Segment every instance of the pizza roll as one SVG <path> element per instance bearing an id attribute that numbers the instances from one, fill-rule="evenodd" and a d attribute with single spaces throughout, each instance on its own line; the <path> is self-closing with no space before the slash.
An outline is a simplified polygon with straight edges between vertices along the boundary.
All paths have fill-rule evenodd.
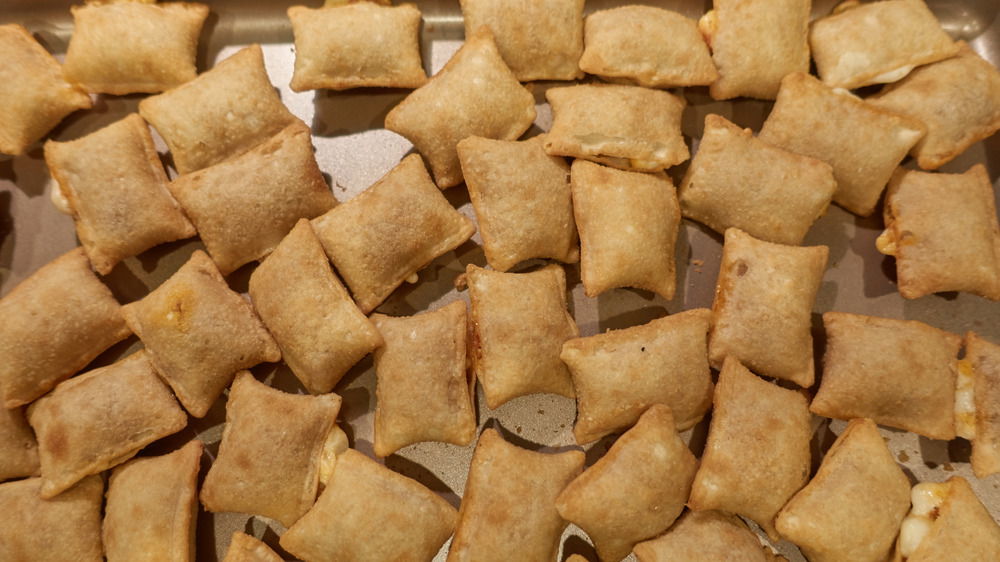
<path id="1" fill-rule="evenodd" d="M 837 562 L 847 560 L 862 562 L 880 562 L 887 559 L 902 521 L 909 507 L 910 481 L 893 458 L 873 420 L 860 418 L 852 420 L 826 453 L 816 474 L 810 482 L 792 498 L 778 514 L 776 527 L 781 536 L 799 546 L 810 562 Z"/>
<path id="2" fill-rule="evenodd" d="M 570 168 L 563 157 L 547 155 L 542 146 L 544 135 L 523 141 L 506 141 L 469 137 L 458 143 L 458 152 L 489 266 L 497 271 L 506 271 L 522 261 L 535 258 L 549 258 L 572 264 L 580 259 L 569 176 Z"/>
<path id="3" fill-rule="evenodd" d="M 737 359 L 730 357 L 724 363 L 715 388 L 713 412 L 706 445 L 687 506 L 694 510 L 714 509 L 732 512 L 753 520 L 775 541 L 779 537 L 774 524 L 776 515 L 789 499 L 807 483 L 810 472 L 811 419 L 806 398 L 803 394 L 760 379 L 739 363 Z"/>
<path id="4" fill-rule="evenodd" d="M 320 455 L 328 435 L 333 427 L 342 402 L 341 397 L 332 393 L 319 396 L 290 394 L 270 387 L 256 380 L 249 371 L 240 371 L 233 383 L 226 406 L 226 421 L 218 454 L 206 476 L 200 492 L 201 504 L 210 512 L 227 511 L 260 515 L 274 519 L 288 528 L 312 507 L 318 492 Z"/>
<path id="5" fill-rule="evenodd" d="M 412 153 L 374 184 L 358 195 L 317 218 L 312 223 L 328 257 L 349 288 L 360 310 L 367 314 L 381 304 L 403 281 L 416 276 L 417 272 L 438 257 L 454 249 L 470 238 L 475 231 L 475 224 L 456 210 L 433 184 L 419 156 Z"/>
<path id="6" fill-rule="evenodd" d="M 608 168 L 579 158 L 573 162 L 571 176 L 573 207 L 581 243 L 581 274 L 586 296 L 593 297 L 612 288 L 631 287 L 652 291 L 668 301 L 674 297 L 676 286 L 674 254 L 681 217 L 675 188 L 666 173 L 644 174 Z"/>
<path id="7" fill-rule="evenodd" d="M 893 176 L 888 188 L 883 209 L 885 230 L 876 241 L 878 251 L 895 257 L 898 289 L 903 298 L 913 299 L 936 292 L 957 291 L 972 293 L 994 301 L 1000 300 L 1000 232 L 994 200 L 993 186 L 985 166 L 978 164 L 961 174 L 928 173 L 900 168 Z"/>
<path id="8" fill-rule="evenodd" d="M 708 48 L 700 33 L 696 22 L 676 12 L 652 6 L 626 5 L 610 9 L 595 11 L 584 19 L 584 51 L 579 63 L 582 70 L 613 82 L 633 83 L 642 87 L 669 88 L 679 86 L 709 85 L 717 80 L 719 76 Z"/>
<path id="9" fill-rule="evenodd" d="M 959 41 L 958 56 L 916 69 L 904 79 L 886 87 L 878 94 L 868 99 L 872 104 L 887 110 L 920 120 L 927 126 L 927 133 L 910 152 L 922 169 L 935 169 L 950 161 L 975 143 L 989 137 L 1000 128 L 1000 72 L 989 62 L 983 59 L 963 41 Z"/>
<path id="10" fill-rule="evenodd" d="M 818 19 L 810 25 L 809 42 L 820 80 L 832 88 L 853 89 L 873 84 L 894 82 L 904 77 L 916 67 L 954 56 L 957 52 L 957 46 L 922 0 L 885 0 L 869 3 L 857 3 L 845 9 L 838 9 L 832 14 Z"/>
<path id="11" fill-rule="evenodd" d="M 755 138 L 749 129 L 742 129 L 719 115 L 710 114 L 705 117 L 705 130 L 697 151 L 679 187 L 679 202 L 683 216 L 702 223 L 720 233 L 733 226 L 761 240 L 790 245 L 800 245 L 812 223 L 824 213 L 837 187 L 830 165 L 815 159 L 785 151 Z"/>
<path id="12" fill-rule="evenodd" d="M 147 561 L 168 560 L 180 562 L 195 560 L 195 531 L 197 512 L 197 489 L 199 468 L 203 447 L 201 441 L 194 439 L 180 449 L 162 456 L 137 458 L 115 468 L 110 475 L 102 532 L 104 548 L 109 562 L 122 561 Z"/>
<path id="13" fill-rule="evenodd" d="M 466 377 L 466 303 L 459 299 L 442 308 L 405 318 L 396 318 L 374 313 L 371 319 L 386 341 L 374 354 L 377 402 L 374 421 L 374 452 L 377 457 L 384 457 L 409 444 L 425 441 L 439 441 L 464 446 L 470 443 L 476 435 L 476 419 L 474 407 L 474 391 Z"/>
<path id="14" fill-rule="evenodd" d="M 872 213 L 893 172 L 909 151 L 925 133 L 925 126 L 918 120 L 882 110 L 843 90 L 833 89 L 807 73 L 793 73 L 783 79 L 776 101 L 759 134 L 759 139 L 779 148 L 830 163 L 837 186 L 832 200 L 854 214 L 866 217 Z"/>
<path id="15" fill-rule="evenodd" d="M 281 562 L 284 560 L 277 554 L 265 543 L 247 534 L 238 531 L 233 533 L 232 537 L 223 562 Z"/>
<path id="16" fill-rule="evenodd" d="M 147 296 L 121 308 L 127 323 L 144 343 L 148 358 L 158 373 L 172 388 L 185 409 L 195 417 L 204 417 L 210 407 L 232 381 L 237 371 L 265 362 L 275 362 L 281 359 L 280 350 L 248 302 L 230 288 L 210 258 L 202 251 L 196 250 L 181 268 Z"/>
<path id="17" fill-rule="evenodd" d="M 481 26 L 486 26 L 493 33 L 498 51 L 518 81 L 525 82 L 540 80 L 573 80 L 584 76 L 578 65 L 583 49 L 583 16 L 584 0 L 459 0 L 464 23 L 465 36 L 470 38 Z"/>
<path id="18" fill-rule="evenodd" d="M 565 487 L 582 472 L 585 460 L 584 452 L 573 450 L 552 454 L 527 450 L 506 442 L 495 429 L 487 428 L 481 433 L 472 459 L 456 530 L 447 558 L 448 562 L 471 561 L 556 560 L 561 536 L 568 524 L 556 509 L 556 499 Z"/>
<path id="19" fill-rule="evenodd" d="M 718 101 L 742 96 L 768 100 L 775 99 L 784 76 L 794 72 L 808 72 L 810 67 L 810 54 L 808 37 L 811 0 L 713 0 L 714 9 L 706 13 L 698 23 L 712 53 L 712 59 L 718 70 L 719 78 L 709 86 L 710 96 Z"/>
<path id="20" fill-rule="evenodd" d="M 178 2 L 155 3 L 120 2 L 72 6 L 73 32 L 67 49 L 64 70 L 67 79 L 79 85 L 89 92 L 119 95 L 135 93 L 159 93 L 192 80 L 197 77 L 196 60 L 198 41 L 204 23 L 209 13 L 209 7 L 200 3 Z"/>
<path id="21" fill-rule="evenodd" d="M 965 479 L 960 476 L 953 476 L 943 483 L 924 482 L 914 486 L 911 493 L 912 508 L 902 523 L 893 562 L 928 562 L 940 560 L 1000 560 L 1000 527 Z"/>
<path id="22" fill-rule="evenodd" d="M 504 140 L 515 140 L 530 127 L 536 116 L 533 95 L 520 84 L 501 58 L 489 28 L 483 27 L 471 34 L 467 34 L 464 45 L 427 84 L 414 91 L 385 116 L 385 128 L 407 138 L 427 160 L 437 184 L 442 189 L 462 183 L 463 177 L 456 146 L 462 139 L 473 136 Z"/>
<path id="23" fill-rule="evenodd" d="M 178 174 L 184 174 L 204 168 L 248 151 L 299 120 L 283 105 L 267 74 L 260 46 L 255 44 L 241 50 L 193 80 L 164 93 L 143 99 L 138 106 L 139 112 L 162 136 L 171 152 Z"/>
<path id="24" fill-rule="evenodd" d="M 23 154 L 32 144 L 43 137 L 69 114 L 79 109 L 90 109 L 93 104 L 91 98 L 80 88 L 67 82 L 59 62 L 43 48 L 21 24 L 7 24 L 0 27 L 0 58 L 4 61 L 0 68 L 0 144 L 0 152 L 13 155 Z"/>
<path id="25" fill-rule="evenodd" d="M 131 334 L 122 315 L 122 308 L 109 290 L 94 273 L 83 248 L 76 248 L 48 263 L 18 285 L 0 300 L 0 381 L 4 407 L 11 408 L 30 403 L 84 367 L 105 350 Z"/>
<path id="26" fill-rule="evenodd" d="M 972 433 L 959 431 L 960 435 L 969 439 L 972 443 L 971 462 L 974 473 L 980 479 L 1000 471 L 1000 346 L 983 338 L 972 332 L 967 332 L 965 340 L 965 357 L 959 364 L 959 378 L 956 417 L 957 426 L 962 427 L 968 424 L 962 422 L 964 418 L 972 417 Z M 971 371 L 972 380 L 972 396 L 970 400 L 968 390 L 963 391 L 963 385 L 961 381 Z"/>
<path id="27" fill-rule="evenodd" d="M 513 398 L 536 393 L 550 393 L 572 398 L 575 394 L 569 370 L 559 357 L 562 347 L 567 340 L 579 337 L 578 327 L 567 309 L 566 276 L 562 266 L 550 265 L 529 273 L 504 273 L 488 270 L 469 264 L 466 270 L 469 292 L 472 328 L 471 359 L 474 376 L 482 385 L 487 406 L 494 410 Z"/>
<path id="28" fill-rule="evenodd" d="M 813 386 L 815 370 L 813 354 L 812 309 L 825 272 L 829 251 L 826 246 L 801 247 L 778 244 L 759 240 L 735 228 L 726 229 L 722 258 L 712 311 L 712 320 L 708 344 L 709 361 L 713 368 L 720 369 L 728 356 L 732 356 L 758 374 L 792 381 L 804 388 Z"/>
<path id="29" fill-rule="evenodd" d="M 868 316 L 831 311 L 822 314 L 827 340 L 821 384 L 809 408 L 814 414 L 840 419 L 867 417 L 880 424 L 903 429 L 934 439 L 950 440 L 955 437 L 955 400 L 957 356 L 962 343 L 961 337 L 919 322 Z"/>
<path id="30" fill-rule="evenodd" d="M 637 544 L 633 550 L 639 562 L 688 562 L 694 560 L 712 561 L 771 562 L 785 559 L 772 554 L 769 547 L 761 545 L 760 539 L 740 518 L 733 514 L 715 510 L 687 511 L 662 535 L 654 539 Z"/>
<path id="31" fill-rule="evenodd" d="M 570 483 L 556 499 L 556 507 L 562 517 L 582 528 L 593 542 L 601 561 L 620 561 L 630 553 L 635 544 L 654 537 L 666 530 L 682 512 L 689 496 L 698 461 L 678 435 L 670 407 L 655 403 L 640 418 L 634 427 L 623 434 L 603 457 Z"/>
<path id="32" fill-rule="evenodd" d="M 688 160 L 690 153 L 681 133 L 681 117 L 686 101 L 665 91 L 625 85 L 593 84 L 580 84 L 572 86 L 552 88 L 545 92 L 552 109 L 553 124 L 543 143 L 544 150 L 550 154 L 586 159 L 625 170 L 656 172 Z"/>
<path id="33" fill-rule="evenodd" d="M 652 404 L 661 403 L 669 406 L 678 431 L 683 431 L 694 426 L 711 407 L 713 386 L 707 355 L 707 335 L 710 318 L 709 309 L 694 309 L 651 321 L 646 324 L 567 341 L 562 347 L 561 358 L 569 367 L 577 397 L 577 419 L 573 430 L 577 443 L 584 445 L 610 433 L 630 428 Z"/>
<path id="34" fill-rule="evenodd" d="M 125 258 L 137 255 L 159 244 L 194 236 L 197 232 L 168 190 L 168 180 L 149 129 L 142 117 L 134 113 L 121 120 L 77 140 L 66 142 L 46 141 L 45 158 L 51 175 L 57 182 L 60 193 L 68 202 L 80 241 L 96 270 L 103 275 L 110 273 L 114 266 Z"/>
<path id="35" fill-rule="evenodd" d="M 0 559 L 13 561 L 36 560 L 51 562 L 100 562 L 104 560 L 101 538 L 101 510 L 104 486 L 101 476 L 95 475 L 84 479 L 77 485 L 53 499 L 40 498 L 41 478 L 32 478 L 0 484 L 0 513 L 4 514 L 5 524 L 0 527 Z"/>
<path id="36" fill-rule="evenodd" d="M 250 276 L 249 293 L 255 308 L 281 350 L 283 359 L 310 394 L 324 394 L 330 392 L 351 367 L 381 344 L 383 340 L 377 329 L 358 308 L 339 279 L 334 274 L 325 253 L 308 220 L 302 219 Z"/>
<path id="37" fill-rule="evenodd" d="M 64 382 L 29 406 L 26 413 L 28 421 L 37 435 L 42 481 L 41 495 L 45 498 L 54 497 L 88 475 L 95 474 L 128 460 L 149 443 L 176 432 L 187 426 L 187 417 L 174 398 L 166 384 L 157 376 L 144 351 L 140 351 L 109 366 L 93 370 Z"/>
<path id="38" fill-rule="evenodd" d="M 167 186 L 196 226 L 208 252 L 225 276 L 246 263 L 266 257 L 301 218 L 312 219 L 336 206 L 337 202 L 318 166 L 311 141 L 310 128 L 299 121 L 248 152 L 195 172 L 178 177 Z"/>
<path id="39" fill-rule="evenodd" d="M 24 408 L 18 407 L 8 409 L 0 406 L 0 482 L 11 479 L 39 475 L 38 443 L 33 431 L 25 418 Z"/>

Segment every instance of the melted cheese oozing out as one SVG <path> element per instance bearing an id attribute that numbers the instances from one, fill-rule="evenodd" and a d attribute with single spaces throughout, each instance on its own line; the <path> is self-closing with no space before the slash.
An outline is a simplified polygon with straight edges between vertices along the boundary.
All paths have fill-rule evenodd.
<path id="1" fill-rule="evenodd" d="M 947 495 L 948 489 L 947 484 L 933 483 L 921 483 L 914 486 L 911 491 L 911 500 L 912 508 L 902 523 L 899 538 L 900 553 L 904 559 L 913 555 L 929 532 Z"/>
<path id="2" fill-rule="evenodd" d="M 876 238 L 876 248 L 881 253 L 888 256 L 895 256 L 897 249 L 896 240 L 892 229 L 886 229 Z"/>
<path id="3" fill-rule="evenodd" d="M 956 379 L 956 391 L 955 410 L 956 432 L 958 436 L 970 440 L 975 437 L 975 423 L 974 384 L 972 363 L 966 358 L 958 362 L 958 375 Z"/>
<path id="4" fill-rule="evenodd" d="M 64 195 L 58 183 L 55 179 L 49 179 L 50 198 L 53 204 L 60 213 L 71 216 L 72 212 L 68 200 Z"/>
<path id="5" fill-rule="evenodd" d="M 701 17 L 698 22 L 698 27 L 699 31 L 705 40 L 711 50 L 713 41 L 718 29 L 718 18 L 716 13 L 714 10 L 710 10 Z"/>
<path id="6" fill-rule="evenodd" d="M 319 469 L 319 479 L 322 485 L 326 486 L 334 470 L 336 464 L 337 456 L 345 451 L 349 446 L 349 442 L 346 434 L 339 426 L 334 425 L 327 437 L 322 450 Z"/>

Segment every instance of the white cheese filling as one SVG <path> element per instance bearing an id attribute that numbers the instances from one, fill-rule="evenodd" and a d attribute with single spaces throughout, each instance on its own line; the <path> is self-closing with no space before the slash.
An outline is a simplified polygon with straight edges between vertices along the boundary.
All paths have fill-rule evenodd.
<path id="1" fill-rule="evenodd" d="M 912 508 L 902 523 L 899 538 L 899 545 L 900 553 L 905 560 L 915 553 L 924 539 L 930 531 L 947 494 L 949 487 L 945 484 L 928 482 L 915 485 L 911 491 L 911 500 Z"/>
<path id="2" fill-rule="evenodd" d="M 974 376 L 972 364 L 969 360 L 964 359 L 958 362 L 958 373 L 956 379 L 956 388 L 955 411 L 956 434 L 960 437 L 971 440 L 975 437 L 975 421 L 976 415 L 974 399 Z"/>

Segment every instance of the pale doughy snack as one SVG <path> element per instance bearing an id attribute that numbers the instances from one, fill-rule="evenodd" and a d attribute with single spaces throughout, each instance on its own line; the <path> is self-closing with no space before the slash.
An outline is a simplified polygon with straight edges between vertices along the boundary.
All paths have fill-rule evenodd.
<path id="1" fill-rule="evenodd" d="M 456 530 L 447 558 L 448 562 L 531 560 L 556 560 L 561 534 L 568 524 L 560 515 L 555 506 L 556 498 L 567 485 L 582 472 L 585 460 L 584 452 L 573 450 L 552 454 L 541 453 L 520 448 L 505 441 L 495 429 L 487 428 L 481 433 L 473 456 Z"/>
<path id="2" fill-rule="evenodd" d="M 189 82 L 161 94 L 143 99 L 139 104 L 139 112 L 162 136 L 170 150 L 178 173 L 184 174 L 204 168 L 248 151 L 299 120 L 284 106 L 272 85 L 265 69 L 261 46 L 254 44 L 239 51 Z"/>
<path id="3" fill-rule="evenodd" d="M 0 301 L 0 385 L 4 407 L 11 408 L 30 403 L 84 367 L 105 350 L 128 336 L 130 331 L 122 315 L 122 308 L 107 287 L 97 278 L 83 249 L 76 248 L 47 264 L 19 284 Z"/>
<path id="4" fill-rule="evenodd" d="M 810 406 L 812 413 L 832 418 L 845 419 L 867 417 L 880 424 L 903 429 L 934 439 L 953 439 L 955 435 L 955 398 L 957 357 L 963 338 L 920 322 L 876 317 L 831 311 L 823 314 L 827 340 L 821 384 Z"/>
<path id="5" fill-rule="evenodd" d="M 715 388 L 713 411 L 707 442 L 692 488 L 688 506 L 694 510 L 715 509 L 736 513 L 755 521 L 773 541 L 779 537 L 774 524 L 775 516 L 788 500 L 809 481 L 811 422 L 807 399 L 803 394 L 760 379 L 733 358 L 725 360 Z"/>
<path id="6" fill-rule="evenodd" d="M 421 13 L 415 5 L 384 6 L 373 2 L 358 2 L 341 6 L 314 9 L 301 6 L 291 6 L 287 12 L 294 33 L 295 55 L 294 73 L 290 83 L 291 90 L 298 92 L 315 89 L 345 90 L 350 88 L 371 87 L 417 88 L 428 82 L 421 61 L 419 35 L 421 24 Z"/>
<path id="7" fill-rule="evenodd" d="M 625 5 L 614 8 L 596 11 L 584 19 L 584 51 L 579 63 L 582 70 L 613 82 L 621 81 L 646 87 L 667 88 L 682 86 L 709 85 L 719 78 L 708 48 L 698 29 L 697 22 L 673 11 L 653 6 Z"/>
<path id="8" fill-rule="evenodd" d="M 442 189 L 462 183 L 463 177 L 456 147 L 459 141 L 472 135 L 502 140 L 515 140 L 530 127 L 536 116 L 533 96 L 520 84 L 501 58 L 489 28 L 483 27 L 466 36 L 464 45 L 427 84 L 414 91 L 385 116 L 385 128 L 406 137 L 427 160 L 437 184 Z"/>
<path id="9" fill-rule="evenodd" d="M 195 558 L 195 531 L 197 512 L 197 490 L 199 467 L 203 447 L 201 441 L 194 439 L 180 449 L 162 456 L 137 458 L 115 468 L 110 475 L 102 532 L 104 549 L 109 562 L 150 561 L 193 562 Z"/>
<path id="10" fill-rule="evenodd" d="M 978 164 L 961 174 L 928 173 L 900 168 L 893 176 L 888 188 L 883 209 L 885 230 L 876 242 L 879 252 L 895 257 L 898 289 L 903 298 L 912 299 L 938 292 L 957 291 L 972 293 L 994 301 L 1000 300 L 1000 232 L 994 200 L 993 186 L 985 166 Z"/>
<path id="11" fill-rule="evenodd" d="M 789 380 L 806 389 L 813 385 L 815 373 L 811 328 L 813 307 L 826 268 L 829 251 L 826 246 L 797 247 L 761 241 L 735 228 L 726 229 L 721 265 L 712 308 L 712 320 L 708 344 L 708 357 L 713 368 L 720 369 L 726 358 L 732 356 L 759 375 Z"/>
<path id="12" fill-rule="evenodd" d="M 249 371 L 240 371 L 233 383 L 226 406 L 226 421 L 218 454 L 206 476 L 200 492 L 200 500 L 205 509 L 212 512 L 227 511 L 261 515 L 277 520 L 288 528 L 313 506 L 318 491 L 320 455 L 328 435 L 333 427 L 342 402 L 341 397 L 332 393 L 319 396 L 290 394 L 270 387 L 256 380 Z"/>
<path id="13" fill-rule="evenodd" d="M 38 443 L 33 431 L 27 422 L 23 408 L 17 407 L 10 409 L 0 406 L 0 482 L 11 479 L 39 475 Z"/>
<path id="14" fill-rule="evenodd" d="M 577 419 L 573 431 L 578 444 L 583 445 L 606 435 L 632 426 L 652 404 L 661 403 L 669 406 L 678 431 L 683 431 L 695 425 L 711 407 L 713 387 L 707 356 L 707 335 L 710 318 L 709 309 L 694 309 L 651 321 L 646 324 L 570 340 L 563 344 L 560 357 L 569 367 L 577 397 Z"/>
<path id="15" fill-rule="evenodd" d="M 301 218 L 312 219 L 336 206 L 337 202 L 318 166 L 314 153 L 309 127 L 298 121 L 247 152 L 201 170 L 180 176 L 167 187 L 179 202 L 194 224 L 209 253 L 223 274 L 227 275 L 246 263 L 266 257 Z"/>
<path id="16" fill-rule="evenodd" d="M 570 167 L 562 157 L 548 155 L 542 148 L 544 134 L 524 141 L 504 141 L 473 137 L 462 140 L 457 147 L 463 173 L 477 220 L 488 264 L 496 271 L 506 271 L 522 261 L 534 258 L 549 258 L 572 264 L 579 260 L 578 242 L 569 177 Z"/>
<path id="17" fill-rule="evenodd" d="M 308 220 L 301 219 L 270 256 L 261 263 L 250 276 L 249 293 L 255 308 L 281 350 L 283 359 L 310 394 L 324 394 L 330 392 L 347 372 L 366 355 L 382 344 L 383 340 L 375 326 L 358 308 L 343 285 L 333 272 L 321 245 Z"/>
<path id="18" fill-rule="evenodd" d="M 279 361 L 281 357 L 279 349 L 251 306 L 244 298 L 230 288 L 210 258 L 197 249 L 182 267 L 146 297 L 123 307 L 122 312 L 129 326 L 144 343 L 148 358 L 158 373 L 172 388 L 185 409 L 195 417 L 204 417 L 210 407 L 232 381 L 237 371 L 265 362 Z"/>
<path id="19" fill-rule="evenodd" d="M 702 223 L 721 234 L 731 227 L 736 227 L 759 239 L 789 245 L 800 245 L 812 223 L 825 212 L 837 187 L 830 165 L 815 159 L 785 151 L 754 138 L 751 131 L 742 129 L 719 115 L 710 114 L 705 117 L 705 130 L 697 151 L 679 187 L 679 200 L 683 216 Z"/>
<path id="20" fill-rule="evenodd" d="M 678 435 L 670 408 L 662 404 L 654 404 L 640 418 L 634 427 L 622 435 L 602 458 L 566 486 L 556 500 L 556 507 L 562 517 L 582 528 L 593 542 L 601 561 L 619 561 L 628 555 L 637 543 L 652 538 L 666 530 L 683 511 L 699 462 Z"/>
<path id="21" fill-rule="evenodd" d="M 0 25 L 0 57 L 4 61 L 0 68 L 0 152 L 13 155 L 23 154 L 32 144 L 43 137 L 69 114 L 79 109 L 90 109 L 93 104 L 91 98 L 80 88 L 67 82 L 58 61 L 44 49 L 22 25 L 16 24 Z"/>
<path id="22" fill-rule="evenodd" d="M 820 79 L 831 88 L 853 89 L 872 84 L 894 82 L 904 77 L 915 67 L 948 58 L 957 54 L 957 46 L 922 0 L 884 0 L 868 3 L 860 3 L 816 20 L 810 25 L 809 42 Z"/>
<path id="23" fill-rule="evenodd" d="M 903 524 L 893 562 L 931 562 L 943 560 L 1000 560 L 1000 527 L 964 478 L 960 476 L 953 476 L 943 483 L 922 483 L 915 486 L 912 492 L 913 508 Z M 924 521 L 917 522 L 916 529 L 907 529 L 913 516 Z M 916 537 L 907 537 L 914 530 Z M 930 514 L 922 511 L 930 507 Z"/>
<path id="24" fill-rule="evenodd" d="M 47 141 L 44 146 L 46 162 L 51 175 L 58 183 L 60 193 L 68 202 L 80 241 L 96 270 L 105 276 L 123 259 L 137 255 L 159 244 L 193 236 L 197 232 L 167 189 L 168 180 L 147 124 L 138 114 L 132 113 L 123 119 L 79 139 L 67 142 Z"/>
<path id="25" fill-rule="evenodd" d="M 400 285 L 436 258 L 456 248 L 475 233 L 475 223 L 457 212 L 434 185 L 419 156 L 412 153 L 374 184 L 355 197 L 313 220 L 313 226 L 330 260 L 349 288 L 359 308 L 367 314 L 377 307 Z"/>
<path id="26" fill-rule="evenodd" d="M 811 75 L 794 72 L 784 78 L 775 103 L 758 136 L 760 140 L 789 151 L 823 161 L 831 165 L 837 185 L 832 200 L 854 214 L 866 217 L 872 213 L 893 172 L 909 151 L 925 134 L 925 126 L 918 120 L 886 111 L 865 102 L 846 91 L 830 88 Z"/>
<path id="27" fill-rule="evenodd" d="M 549 154 L 581 158 L 626 170 L 656 172 L 688 160 L 690 153 L 681 133 L 681 118 L 686 101 L 665 91 L 625 85 L 593 84 L 581 84 L 546 90 L 546 97 L 552 108 L 553 124 L 542 145 Z"/>
<path id="28" fill-rule="evenodd" d="M 965 338 L 965 359 L 972 368 L 974 379 L 974 435 L 972 439 L 971 465 L 977 478 L 985 478 L 990 475 L 1000 472 L 1000 351 L 1000 346 L 987 340 L 970 331 Z"/>
<path id="29" fill-rule="evenodd" d="M 12 561 L 35 560 L 50 562 L 100 562 L 104 560 L 101 539 L 101 510 L 104 486 L 101 476 L 95 475 L 84 479 L 77 485 L 55 498 L 49 500 L 40 498 L 41 478 L 32 478 L 0 484 L 0 513 L 4 514 L 5 524 L 0 527 L 0 559 Z"/>
<path id="30" fill-rule="evenodd" d="M 69 488 L 86 476 L 98 473 L 128 460 L 148 444 L 182 429 L 187 425 L 187 417 L 174 398 L 166 384 L 158 376 L 142 350 L 109 366 L 96 369 L 63 382 L 50 393 L 33 402 L 27 409 L 27 419 L 37 436 L 42 482 L 41 494 L 43 498 L 51 498 Z"/>
<path id="31" fill-rule="evenodd" d="M 769 562 L 786 559 L 772 555 L 769 547 L 763 546 L 755 533 L 736 515 L 722 511 L 707 510 L 703 511 L 687 511 L 662 535 L 654 539 L 637 544 L 633 550 L 639 562 L 689 562 L 693 560 L 701 560 L 707 562 Z"/>
<path id="32" fill-rule="evenodd" d="M 891 551 L 901 523 L 909 508 L 910 482 L 893 457 L 873 421 L 861 418 L 852 420 L 824 456 L 822 463 L 813 479 L 788 502 L 778 515 L 775 525 L 781 536 L 799 546 L 810 562 L 837 562 L 847 560 L 859 562 L 883 562 Z"/>
<path id="33" fill-rule="evenodd" d="M 513 398 L 536 393 L 550 393 L 568 397 L 575 396 L 569 369 L 560 359 L 560 352 L 565 341 L 579 337 L 579 329 L 567 309 L 566 276 L 562 266 L 551 265 L 529 273 L 504 273 L 488 270 L 469 264 L 466 271 L 471 309 L 472 336 L 470 351 L 474 376 L 482 385 L 487 406 L 494 410 Z"/>
<path id="34" fill-rule="evenodd" d="M 184 2 L 145 3 L 135 2 L 115 2 L 71 7 L 74 22 L 72 35 L 67 48 L 64 70 L 67 79 L 90 92 L 119 95 L 135 93 L 159 93 L 192 80 L 197 77 L 196 60 L 198 41 L 205 20 L 209 13 L 209 7 L 203 4 Z"/>
<path id="35" fill-rule="evenodd" d="M 238 531 L 233 533 L 232 537 L 223 562 L 281 562 L 284 560 L 272 550 L 268 545 L 257 539 L 244 533 Z"/>

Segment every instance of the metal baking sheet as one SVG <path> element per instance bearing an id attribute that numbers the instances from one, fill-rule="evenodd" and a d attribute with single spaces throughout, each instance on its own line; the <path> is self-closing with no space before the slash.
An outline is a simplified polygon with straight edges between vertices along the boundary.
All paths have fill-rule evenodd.
<path id="1" fill-rule="evenodd" d="M 203 72 L 247 44 L 262 43 L 269 76 L 287 107 L 311 126 L 317 158 L 338 199 L 346 201 L 373 183 L 412 151 L 412 144 L 382 126 L 385 115 L 408 91 L 365 89 L 342 92 L 292 92 L 288 87 L 294 60 L 291 26 L 285 14 L 290 2 L 219 0 L 213 3 L 199 46 L 198 67 Z M 822 312 L 833 310 L 921 321 L 958 334 L 971 330 L 1000 343 L 1000 304 L 966 294 L 940 294 L 907 301 L 896 291 L 894 261 L 876 252 L 875 240 L 883 228 L 879 212 L 862 219 L 833 206 L 812 228 L 803 244 L 830 246 L 829 264 L 813 312 L 817 352 L 823 350 Z M 40 144 L 21 157 L 0 156 L 0 297 L 35 270 L 78 244 L 71 218 L 58 213 L 50 200 L 52 189 Z M 571 293 L 570 308 L 584 336 L 644 323 L 654 318 L 692 308 L 711 307 L 721 254 L 721 236 L 687 220 L 681 226 L 677 249 L 678 294 L 671 302 L 644 291 L 620 289 L 590 299 L 583 294 L 578 265 L 566 267 Z M 479 426 L 498 425 L 510 441 L 531 449 L 549 451 L 575 446 L 571 431 L 575 415 L 575 401 L 547 394 L 520 398 L 492 411 L 477 393 Z M 1000 474 L 979 481 L 969 467 L 970 444 L 964 440 L 935 441 L 898 430 L 880 428 L 890 448 L 912 481 L 941 481 L 953 475 L 965 476 L 995 517 L 1000 520 Z M 479 235 L 420 271 L 418 284 L 402 287 L 377 310 L 390 315 L 407 315 L 469 297 L 452 283 L 468 263 L 486 265 Z M 386 465 L 423 483 L 457 507 L 460 503 L 473 448 L 425 442 L 405 448 L 384 460 Z M 1000 4 L 992 0 L 926 0 L 951 36 L 964 39 L 996 66 L 1000 60 Z M 167 244 L 124 262 L 104 279 L 122 303 L 140 299 L 178 268 L 201 244 L 197 240 Z M 7 0 L 0 3 L 0 23 L 21 22 L 60 60 L 73 30 L 69 2 L 50 0 Z M 374 374 L 370 357 L 356 366 L 334 390 L 345 399 L 339 420 L 356 449 L 372 456 L 372 420 L 375 403 Z M 417 0 L 424 17 L 422 49 L 427 72 L 438 71 L 463 42 L 462 18 L 457 0 Z M 282 525 L 261 517 L 199 512 L 198 559 L 221 560 L 234 530 L 250 532 L 290 559 L 278 546 Z M 695 148 L 706 113 L 718 113 L 743 126 L 759 130 L 772 104 L 753 100 L 714 102 L 703 87 L 676 91 L 687 100 L 682 132 Z M 56 140 L 75 139 L 134 112 L 142 96 L 98 96 L 93 110 L 73 114 L 50 134 Z M 163 452 L 197 435 L 206 444 L 202 476 L 217 451 L 224 417 L 224 399 L 220 399 L 203 420 L 192 419 L 187 429 L 150 447 L 150 452 Z M 995 137 L 977 144 L 941 170 L 960 173 L 975 163 L 985 163 L 996 190 L 1000 168 L 1000 139 Z M 845 423 L 814 418 L 814 469 Z M 285 366 L 264 365 L 252 370 L 259 377 L 288 392 L 305 392 Z M 575 553 L 597 560 L 584 534 L 571 524 L 563 538 L 560 561 Z M 531 85 L 539 115 L 528 136 L 549 129 L 552 116 L 543 96 L 547 88 L 563 83 L 539 82 Z M 696 18 L 711 8 L 711 0 L 666 0 L 650 3 Z M 462 185 L 443 192 L 455 208 L 475 220 L 468 194 Z M 141 346 L 134 337 L 95 359 L 95 366 L 109 363 Z M 704 448 L 708 419 L 683 435 L 697 454 Z M 586 448 L 588 466 L 603 454 L 614 440 L 608 437 Z M 230 286 L 244 293 L 252 265 L 231 274 Z M 774 548 L 793 561 L 804 560 L 793 544 L 780 542 Z M 625 3 L 611 0 L 588 0 L 586 13 Z M 835 1 L 814 0 L 813 18 L 829 13 Z M 678 184 L 686 165 L 668 171 Z M 447 543 L 436 559 L 443 561 Z"/>

